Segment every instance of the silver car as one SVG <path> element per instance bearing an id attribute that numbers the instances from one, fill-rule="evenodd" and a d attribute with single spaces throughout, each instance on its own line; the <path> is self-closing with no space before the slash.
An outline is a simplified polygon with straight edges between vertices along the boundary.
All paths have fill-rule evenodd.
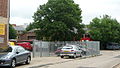
<path id="1" fill-rule="evenodd" d="M 81 51 L 77 45 L 65 45 L 67 46 L 63 46 L 62 50 L 61 48 L 61 53 L 60 54 L 61 58 L 64 58 L 64 56 L 68 56 L 70 58 L 82 57 L 82 49 Z"/>
<path id="2" fill-rule="evenodd" d="M 10 68 L 14 68 L 16 65 L 17 64 L 24 63 L 29 64 L 31 59 L 31 55 L 30 51 L 25 50 L 23 47 L 19 46 L 10 46 L 8 49 L 4 50 L 0 50 L 0 66 L 6 66 L 10 66 Z M 0 68 L 1 68 L 2 67 L 0 67 Z"/>

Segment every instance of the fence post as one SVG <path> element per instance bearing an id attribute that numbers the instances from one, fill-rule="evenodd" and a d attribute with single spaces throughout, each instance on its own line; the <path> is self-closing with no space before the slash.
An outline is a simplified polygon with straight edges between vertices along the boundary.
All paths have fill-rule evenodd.
<path id="1" fill-rule="evenodd" d="M 40 46 L 40 57 L 42 57 L 42 41 L 38 42 L 41 44 L 39 44 Z"/>
<path id="2" fill-rule="evenodd" d="M 35 39 L 33 42 L 33 49 L 32 56 L 34 59 L 35 55 Z"/>

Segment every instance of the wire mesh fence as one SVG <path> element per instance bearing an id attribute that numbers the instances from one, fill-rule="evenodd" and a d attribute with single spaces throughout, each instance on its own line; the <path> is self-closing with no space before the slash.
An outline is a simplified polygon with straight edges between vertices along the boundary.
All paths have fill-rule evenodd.
<path id="1" fill-rule="evenodd" d="M 86 42 L 74 41 L 69 41 L 57 42 L 53 42 L 39 41 L 38 42 L 37 40 L 33 42 L 33 57 L 39 57 L 52 56 L 56 56 L 55 51 L 60 47 L 62 47 L 66 45 L 67 44 L 69 44 L 81 46 L 81 47 L 83 50 L 84 57 L 85 56 L 93 56 L 101 54 L 100 53 L 100 42 L 98 41 L 90 41 Z"/>

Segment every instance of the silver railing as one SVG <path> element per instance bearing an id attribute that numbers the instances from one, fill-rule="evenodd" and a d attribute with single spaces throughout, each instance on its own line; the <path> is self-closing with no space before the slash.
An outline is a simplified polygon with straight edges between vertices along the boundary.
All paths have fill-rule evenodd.
<path id="1" fill-rule="evenodd" d="M 65 46 L 67 44 L 79 45 L 80 46 L 84 49 L 85 49 L 84 56 L 93 56 L 101 54 L 100 53 L 100 42 L 98 41 L 88 41 L 84 42 L 76 41 L 71 41 L 57 42 L 53 42 L 39 41 L 38 42 L 37 40 L 33 42 L 33 57 L 41 57 L 45 56 L 43 57 L 48 56 L 56 56 L 55 53 L 55 52 L 59 46 L 60 47 Z"/>

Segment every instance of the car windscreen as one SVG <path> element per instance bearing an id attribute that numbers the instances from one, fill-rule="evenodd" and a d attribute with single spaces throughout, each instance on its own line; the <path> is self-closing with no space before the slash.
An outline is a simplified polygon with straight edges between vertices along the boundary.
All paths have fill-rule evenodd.
<path id="1" fill-rule="evenodd" d="M 0 49 L 0 52 L 12 52 L 12 48 L 10 47 L 8 47 L 8 48 L 4 50 L 2 49 Z"/>
<path id="2" fill-rule="evenodd" d="M 81 48 L 85 48 L 83 46 L 79 46 Z"/>
<path id="3" fill-rule="evenodd" d="M 60 50 L 58 49 L 62 49 L 62 47 L 58 47 L 57 49 Z"/>
<path id="4" fill-rule="evenodd" d="M 72 49 L 74 47 L 70 46 L 65 46 L 61 49 Z"/>

